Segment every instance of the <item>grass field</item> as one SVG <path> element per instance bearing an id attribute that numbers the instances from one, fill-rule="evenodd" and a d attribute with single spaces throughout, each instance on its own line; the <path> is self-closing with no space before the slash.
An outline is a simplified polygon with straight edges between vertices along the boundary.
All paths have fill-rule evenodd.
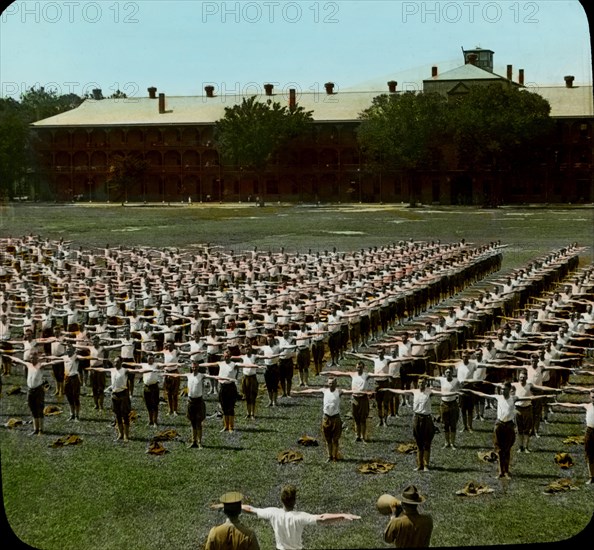
<path id="1" fill-rule="evenodd" d="M 160 413 L 161 428 L 175 428 L 181 439 L 165 443 L 168 453 L 157 458 L 144 452 L 155 429 L 149 428 L 139 386 L 132 401 L 140 419 L 132 426 L 129 444 L 115 443 L 109 410 L 102 415 L 93 409 L 91 397 L 83 397 L 80 424 L 66 423 L 66 414 L 46 418 L 46 436 L 28 438 L 29 425 L 11 430 L 0 427 L 1 470 L 4 505 L 12 529 L 27 544 L 42 549 L 121 549 L 194 548 L 204 541 L 210 527 L 223 520 L 221 514 L 209 508 L 225 490 L 240 490 L 254 506 L 278 506 L 279 488 L 288 481 L 299 485 L 298 508 L 316 513 L 343 511 L 362 515 L 360 522 L 308 528 L 304 539 L 307 549 L 382 548 L 386 519 L 374 509 L 378 496 L 386 492 L 398 496 L 404 486 L 414 482 L 428 498 L 422 509 L 434 515 L 433 546 L 477 546 L 561 541 L 580 532 L 593 517 L 594 487 L 583 485 L 587 474 L 581 446 L 562 444 L 563 437 L 583 434 L 583 414 L 556 414 L 552 425 L 543 426 L 541 438 L 532 441 L 533 454 L 512 455 L 512 480 L 504 483 L 496 479 L 496 465 L 479 461 L 476 452 L 492 448 L 493 410 L 485 422 L 475 422 L 475 433 L 459 435 L 457 452 L 442 448 L 443 434 L 435 435 L 431 473 L 414 473 L 415 456 L 395 453 L 396 444 L 412 441 L 410 408 L 384 428 L 375 428 L 375 410 L 371 414 L 371 443 L 356 443 L 351 429 L 344 431 L 341 450 L 345 460 L 327 465 L 320 431 L 321 397 L 303 396 L 281 401 L 278 408 L 268 410 L 260 399 L 255 422 L 243 419 L 243 403 L 238 403 L 236 433 L 219 433 L 223 421 L 214 417 L 205 421 L 204 450 L 186 449 L 190 426 L 183 415 L 172 419 Z M 261 209 L 241 203 L 210 206 L 15 205 L 2 207 L 0 217 L 0 236 L 33 233 L 70 240 L 77 246 L 119 246 L 190 247 L 207 242 L 238 252 L 254 248 L 293 251 L 353 250 L 408 239 L 483 242 L 500 240 L 506 245 L 503 270 L 522 265 L 532 258 L 574 241 L 590 247 L 594 244 L 592 208 L 503 208 L 495 210 L 433 207 L 414 209 L 391 205 L 268 206 Z M 0 402 L 0 425 L 11 417 L 30 418 L 24 395 L 7 396 L 5 390 Z M 356 470 L 359 463 L 375 458 L 395 463 L 394 469 L 383 475 L 363 475 Z M 243 515 L 245 523 L 256 529 L 262 549 L 274 549 L 272 530 L 267 523 Z M 572 477 L 580 489 L 552 496 L 542 492 L 549 482 L 564 476 Z M 471 498 L 454 495 L 470 480 L 488 484 L 495 492 Z M 55 449 L 47 446 L 60 436 L 75 432 L 83 438 L 83 445 Z M 276 455 L 286 449 L 300 450 L 305 458 L 301 463 L 278 465 Z M 570 452 L 576 464 L 571 470 L 561 471 L 552 460 L 557 451 Z M 306 433 L 320 440 L 320 447 L 298 447 L 297 438 Z M 4 390 L 14 384 L 25 385 L 19 371 L 3 380 Z M 207 413 L 215 412 L 216 401 L 207 399 Z M 591 248 L 582 256 L 584 264 L 593 261 Z M 350 408 L 345 398 L 342 407 L 343 419 Z M 57 400 L 48 392 L 46 404 Z"/>

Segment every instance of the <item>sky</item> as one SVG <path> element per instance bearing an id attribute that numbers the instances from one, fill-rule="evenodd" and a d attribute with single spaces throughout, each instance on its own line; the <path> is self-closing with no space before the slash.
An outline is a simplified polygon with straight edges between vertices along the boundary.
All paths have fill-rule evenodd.
<path id="1" fill-rule="evenodd" d="M 154 0 L 73 0 L 65 1 L 19 1 L 6 6 L 0 18 L 0 96 L 19 98 L 20 94 L 36 84 L 63 93 L 83 94 L 99 87 L 107 97 L 118 88 L 129 96 L 144 97 L 151 85 L 170 96 L 203 94 L 205 84 L 215 85 L 216 94 L 261 93 L 264 83 L 275 83 L 275 90 L 323 91 L 325 82 L 335 82 L 335 91 L 387 89 L 387 80 L 397 80 L 399 89 L 421 89 L 423 79 L 430 77 L 432 65 L 437 65 L 440 73 L 463 64 L 462 49 L 479 47 L 494 50 L 494 72 L 506 76 L 506 65 L 513 64 L 513 77 L 516 81 L 518 69 L 523 68 L 527 86 L 564 85 L 564 75 L 574 75 L 576 85 L 592 83 L 592 63 L 588 19 L 578 0 L 517 1 L 513 0 L 407 1 L 298 0 L 238 1 Z"/>

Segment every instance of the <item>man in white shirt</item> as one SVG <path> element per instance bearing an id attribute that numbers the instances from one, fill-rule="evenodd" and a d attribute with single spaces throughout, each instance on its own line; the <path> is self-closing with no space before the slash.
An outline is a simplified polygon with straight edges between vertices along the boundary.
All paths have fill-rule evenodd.
<path id="1" fill-rule="evenodd" d="M 148 425 L 151 427 L 157 427 L 159 400 L 159 374 L 158 369 L 159 365 L 155 363 L 155 359 L 154 354 L 149 353 L 146 363 L 131 363 L 125 362 L 124 365 L 140 366 L 141 368 L 132 372 L 135 374 L 142 374 L 144 386 L 143 396 L 149 417 L 149 421 Z"/>
<path id="2" fill-rule="evenodd" d="M 55 363 L 63 361 L 60 358 L 53 361 L 39 362 L 39 355 L 37 351 L 33 351 L 28 362 L 15 357 L 12 358 L 13 361 L 24 366 L 26 370 L 27 376 L 28 398 L 27 396 L 28 403 L 33 419 L 33 423 L 34 431 L 29 435 L 41 435 L 43 430 L 43 424 L 44 412 L 43 414 L 45 391 L 44 386 L 46 383 L 43 378 L 43 369 Z"/>
<path id="3" fill-rule="evenodd" d="M 303 549 L 302 534 L 305 526 L 344 520 L 352 521 L 361 517 L 356 515 L 339 513 L 333 514 L 326 513 L 322 514 L 313 514 L 294 511 L 296 499 L 296 486 L 288 485 L 282 488 L 280 496 L 283 508 L 270 507 L 266 508 L 258 508 L 247 505 L 242 505 L 242 511 L 255 514 L 258 518 L 269 520 L 274 531 L 277 550 L 299 550 Z"/>
<path id="4" fill-rule="evenodd" d="M 455 442 L 456 436 L 457 425 L 459 417 L 459 413 L 458 396 L 454 395 L 442 396 L 440 406 L 440 413 L 444 428 L 445 443 L 443 448 L 451 448 L 456 450 Z M 460 381 L 453 377 L 452 367 L 446 367 L 443 377 L 438 377 L 432 378 L 439 381 L 441 391 L 449 393 L 459 392 L 460 388 Z"/>
<path id="5" fill-rule="evenodd" d="M 192 430 L 192 440 L 188 447 L 202 449 L 202 424 L 206 416 L 206 412 L 205 403 L 203 399 L 203 380 L 211 376 L 199 371 L 201 367 L 198 359 L 193 359 L 192 362 L 191 372 L 186 374 L 165 372 L 162 375 L 172 378 L 187 378 L 188 400 L 187 417 L 191 424 Z"/>
<path id="6" fill-rule="evenodd" d="M 302 322 L 300 328 L 295 334 L 295 340 L 297 347 L 297 364 L 300 382 L 299 387 L 307 387 L 309 382 L 309 367 L 311 360 L 311 336 L 308 331 L 307 324 Z"/>
<path id="7" fill-rule="evenodd" d="M 462 352 L 462 360 L 454 364 L 456 371 L 456 376 L 462 387 L 467 386 L 472 383 L 474 373 L 476 369 L 476 362 L 471 360 L 469 351 L 466 350 Z M 472 424 L 474 408 L 474 396 L 462 394 L 460 398 L 460 408 L 462 415 L 463 425 L 462 432 L 467 431 L 471 433 L 473 432 L 473 426 Z"/>
<path id="8" fill-rule="evenodd" d="M 515 425 L 515 408 L 516 402 L 523 401 L 531 401 L 535 397 L 519 397 L 512 392 L 513 387 L 511 382 L 507 381 L 501 385 L 497 384 L 502 388 L 502 394 L 496 394 L 492 395 L 474 390 L 467 389 L 462 391 L 470 392 L 482 397 L 496 400 L 497 404 L 497 415 L 494 433 L 495 451 L 498 455 L 499 478 L 511 478 L 509 470 L 511 451 L 516 438 Z"/>
<path id="9" fill-rule="evenodd" d="M 127 382 L 128 380 L 127 369 L 123 367 L 123 363 L 121 358 L 117 358 L 114 366 L 107 360 L 103 362 L 108 367 L 89 367 L 89 370 L 105 373 L 109 373 L 111 377 L 112 399 L 112 409 L 116 418 L 117 434 L 117 440 L 129 441 L 129 419 L 131 408 L 129 393 Z"/>
<path id="10" fill-rule="evenodd" d="M 327 445 L 328 457 L 327 462 L 334 462 L 339 460 L 339 442 L 342 431 L 342 421 L 340 415 L 340 398 L 343 393 L 353 393 L 353 390 L 344 390 L 337 388 L 337 382 L 336 378 L 332 377 L 328 379 L 326 387 L 320 388 L 311 388 L 293 392 L 296 394 L 323 393 L 323 410 L 322 431 Z"/>
<path id="11" fill-rule="evenodd" d="M 589 402 L 585 403 L 565 403 L 557 402 L 553 405 L 573 409 L 579 408 L 585 410 L 586 414 L 586 427 L 584 439 L 584 447 L 586 460 L 590 477 L 586 484 L 594 484 L 594 388 L 588 388 L 576 386 L 571 387 L 572 392 L 584 393 L 588 393 L 589 397 Z"/>
<path id="12" fill-rule="evenodd" d="M 282 392 L 282 397 L 291 398 L 292 381 L 294 372 L 294 359 L 296 355 L 296 346 L 295 342 L 291 337 L 288 329 L 285 329 L 281 337 L 278 338 L 279 354 L 280 352 L 279 363 L 279 376 Z"/>
<path id="13" fill-rule="evenodd" d="M 351 378 L 352 402 L 352 416 L 355 423 L 356 437 L 355 442 L 363 441 L 367 442 L 367 420 L 369 415 L 370 407 L 369 396 L 374 394 L 369 388 L 370 377 L 374 375 L 364 372 L 365 367 L 363 361 L 358 361 L 356 367 L 356 372 L 330 371 L 324 371 L 322 374 L 333 376 L 347 376 Z"/>

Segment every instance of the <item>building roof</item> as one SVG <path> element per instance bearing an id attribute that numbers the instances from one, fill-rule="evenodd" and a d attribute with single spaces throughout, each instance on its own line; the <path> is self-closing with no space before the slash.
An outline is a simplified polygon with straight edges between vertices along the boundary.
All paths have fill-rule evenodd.
<path id="1" fill-rule="evenodd" d="M 486 70 L 470 63 L 465 64 L 425 80 L 422 82 L 443 81 L 474 80 L 507 80 L 506 78 L 495 73 Z"/>
<path id="2" fill-rule="evenodd" d="M 533 87 L 527 88 L 531 91 L 537 93 L 547 100 L 548 100 L 551 106 L 551 116 L 559 118 L 568 117 L 594 117 L 594 98 L 592 85 L 585 86 L 575 86 L 568 88 L 565 86 L 555 86 Z"/>
<path id="3" fill-rule="evenodd" d="M 159 99 L 142 98 L 86 100 L 77 108 L 34 123 L 36 128 L 69 127 L 81 126 L 85 127 L 182 124 L 212 124 L 224 116 L 224 109 L 241 102 L 242 98 L 247 96 L 233 94 L 209 98 L 205 96 L 178 96 L 166 97 L 165 106 L 166 113 L 160 114 L 158 110 Z M 313 111 L 313 120 L 320 122 L 346 122 L 358 120 L 360 113 L 371 105 L 373 98 L 382 94 L 387 94 L 388 90 L 359 92 L 341 92 L 331 95 L 324 93 L 297 93 L 297 104 L 308 110 Z M 551 117 L 594 117 L 593 93 L 592 85 L 568 88 L 564 86 L 552 86 L 527 89 L 540 94 L 551 103 Z M 503 78 L 471 65 L 465 65 L 442 74 L 442 78 L 451 73 L 460 75 L 459 69 L 466 73 L 477 74 L 484 73 L 490 77 Z M 284 105 L 288 105 L 288 94 L 280 93 L 271 97 L 264 95 L 256 96 L 259 101 L 271 99 Z"/>
<path id="4" fill-rule="evenodd" d="M 223 117 L 225 107 L 231 107 L 252 95 L 229 94 L 210 98 L 203 96 L 165 96 L 165 113 L 160 114 L 158 108 L 158 99 L 142 98 L 86 100 L 77 108 L 34 123 L 34 127 L 92 126 L 171 124 L 211 124 Z M 313 120 L 323 122 L 354 121 L 358 119 L 359 113 L 370 106 L 374 97 L 389 92 L 389 91 L 345 92 L 329 95 L 324 91 L 317 93 L 312 92 L 296 94 L 297 104 L 307 111 L 313 111 Z M 288 92 L 271 96 L 257 95 L 257 100 L 263 102 L 270 99 L 283 105 L 288 105 Z"/>

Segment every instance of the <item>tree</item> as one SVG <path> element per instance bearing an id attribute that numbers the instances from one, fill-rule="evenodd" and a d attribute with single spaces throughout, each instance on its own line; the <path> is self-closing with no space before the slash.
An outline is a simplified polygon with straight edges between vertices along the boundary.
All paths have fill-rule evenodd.
<path id="1" fill-rule="evenodd" d="M 362 150 L 376 170 L 396 169 L 408 174 L 411 203 L 415 201 L 414 191 L 417 187 L 414 178 L 416 171 L 430 166 L 475 172 L 483 170 L 512 171 L 528 167 L 541 160 L 546 152 L 546 141 L 553 127 L 549 103 L 539 95 L 516 88 L 498 85 L 470 87 L 468 93 L 450 98 L 441 95 L 409 92 L 402 94 L 384 95 L 374 98 L 372 105 L 360 114 L 361 123 L 358 137 Z M 443 158 L 458 159 L 447 166 L 443 166 Z M 490 202 L 494 202 L 494 197 L 485 197 Z"/>
<path id="2" fill-rule="evenodd" d="M 36 162 L 34 151 L 32 144 L 34 137 L 29 126 L 33 122 L 56 115 L 76 107 L 82 102 L 81 98 L 74 94 L 67 94 L 60 96 L 53 90 L 48 91 L 41 87 L 32 87 L 20 96 L 20 102 L 10 98 L 0 98 L 0 195 L 12 198 L 16 188 L 21 186 L 27 173 L 35 166 Z"/>
<path id="3" fill-rule="evenodd" d="M 0 197 L 13 198 L 16 184 L 22 180 L 26 173 L 28 156 L 28 141 L 29 129 L 27 120 L 23 115 L 21 104 L 10 98 L 0 98 Z"/>
<path id="4" fill-rule="evenodd" d="M 243 98 L 242 103 L 231 107 L 226 107 L 224 117 L 215 123 L 215 141 L 222 158 L 223 162 L 233 164 L 241 170 L 251 170 L 260 175 L 276 153 L 292 139 L 303 133 L 308 123 L 312 121 L 312 111 L 306 111 L 301 107 L 289 108 L 271 100 L 261 103 L 254 96 L 247 99 Z"/>
<path id="5" fill-rule="evenodd" d="M 482 87 L 472 87 L 469 91 L 452 102 L 452 140 L 457 150 L 461 166 L 473 169 L 486 164 L 501 168 L 511 169 L 519 165 L 525 165 L 535 158 L 534 152 L 542 151 L 543 140 L 553 128 L 553 122 L 550 116 L 550 104 L 538 94 L 516 88 L 503 88 L 497 85 Z"/>
<path id="6" fill-rule="evenodd" d="M 448 130 L 446 107 L 448 101 L 440 95 L 409 92 L 401 94 L 381 95 L 374 98 L 371 106 L 360 114 L 361 125 L 358 129 L 358 139 L 367 163 L 376 171 L 387 169 L 404 171 L 408 176 L 411 203 L 415 201 L 415 172 L 430 163 L 435 151 L 441 144 Z"/>
<path id="7" fill-rule="evenodd" d="M 137 156 L 126 154 L 114 156 L 108 170 L 108 175 L 106 179 L 110 197 L 115 200 L 123 200 L 127 195 L 127 189 L 142 178 L 147 168 L 148 164 L 145 160 Z"/>
<path id="8" fill-rule="evenodd" d="M 126 94 L 118 89 L 110 96 L 108 97 L 111 99 L 123 99 L 127 98 L 127 94 Z"/>
<path id="9" fill-rule="evenodd" d="M 46 91 L 44 87 L 35 88 L 33 87 L 20 96 L 20 102 L 23 109 L 23 113 L 29 123 L 44 119 L 78 107 L 84 100 L 75 94 L 67 94 L 59 96 L 55 90 Z"/>

